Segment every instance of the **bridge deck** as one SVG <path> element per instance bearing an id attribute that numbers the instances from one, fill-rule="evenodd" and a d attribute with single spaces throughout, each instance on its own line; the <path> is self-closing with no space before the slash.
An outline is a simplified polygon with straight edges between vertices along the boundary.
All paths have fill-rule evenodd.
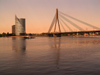
<path id="1" fill-rule="evenodd" d="M 70 33 L 68 34 L 73 33 L 91 33 L 100 32 L 100 30 L 95 30 L 97 31 L 79 31 L 71 32 L 67 32 L 55 33 L 47 33 L 50 34 L 66 34 Z"/>

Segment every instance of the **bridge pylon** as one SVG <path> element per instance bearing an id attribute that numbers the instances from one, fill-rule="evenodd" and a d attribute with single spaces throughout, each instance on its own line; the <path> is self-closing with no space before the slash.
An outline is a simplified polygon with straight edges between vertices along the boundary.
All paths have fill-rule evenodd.
<path id="1" fill-rule="evenodd" d="M 59 22 L 58 9 L 56 9 L 56 14 L 53 20 L 48 32 L 48 36 L 52 37 L 50 36 L 54 37 L 52 36 L 56 37 L 54 36 L 58 37 L 61 37 L 61 33 L 60 35 L 61 31 L 61 30 Z M 54 25 L 54 32 L 52 33 L 50 33 L 53 27 Z M 59 32 L 56 32 L 57 27 L 57 23 L 58 25 Z"/>

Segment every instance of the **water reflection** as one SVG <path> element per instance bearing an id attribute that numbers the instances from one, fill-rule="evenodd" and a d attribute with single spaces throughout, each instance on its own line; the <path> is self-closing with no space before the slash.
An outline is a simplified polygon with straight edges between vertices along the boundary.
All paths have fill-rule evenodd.
<path id="1" fill-rule="evenodd" d="M 75 38 L 75 37 L 73 38 L 78 40 L 77 41 L 73 41 L 74 43 L 85 44 L 96 44 L 94 45 L 99 44 L 100 44 L 100 37 L 79 37 Z"/>
<path id="2" fill-rule="evenodd" d="M 22 37 L 13 37 L 12 40 L 13 41 L 12 45 L 12 49 L 16 51 L 15 52 L 22 54 L 25 54 L 26 46 L 26 42 L 24 38 Z"/>
<path id="3" fill-rule="evenodd" d="M 56 60 L 55 61 L 57 69 L 59 69 L 60 56 L 60 51 L 61 41 L 61 37 L 54 37 L 52 41 L 53 42 L 51 46 L 52 48 L 55 52 L 54 56 L 55 54 L 55 58 Z"/>
<path id="4" fill-rule="evenodd" d="M 78 43 L 83 44 L 100 44 L 100 40 L 96 39 L 91 39 L 93 40 L 84 40 Z"/>
<path id="5" fill-rule="evenodd" d="M 12 68 L 15 72 L 17 75 L 19 74 L 17 74 L 19 70 L 21 72 L 20 68 L 21 69 L 23 69 L 23 65 L 25 65 L 22 63 L 25 63 L 25 57 L 26 53 L 25 55 L 26 49 L 26 40 L 22 37 L 13 37 L 12 40 L 12 50 L 14 51 L 13 56 L 12 60 L 13 59 L 12 63 L 13 61 L 12 66 L 13 64 Z"/>
<path id="6" fill-rule="evenodd" d="M 68 65 L 65 67 L 67 67 L 70 62 L 71 64 L 73 60 L 73 64 L 74 66 L 78 64 L 77 62 L 83 62 L 84 60 L 91 60 L 89 59 L 94 58 L 94 54 L 95 56 L 99 51 L 99 49 L 100 39 L 94 38 L 73 38 L 59 37 L 61 38 L 57 37 L 53 37 L 55 38 L 51 38 L 49 39 L 51 51 L 52 49 L 53 51 L 54 56 L 53 57 L 55 58 L 55 62 L 57 69 L 60 69 L 60 64 L 63 62 L 59 62 L 63 59 L 64 60 L 64 64 Z M 87 61 L 85 62 L 88 63 Z"/>

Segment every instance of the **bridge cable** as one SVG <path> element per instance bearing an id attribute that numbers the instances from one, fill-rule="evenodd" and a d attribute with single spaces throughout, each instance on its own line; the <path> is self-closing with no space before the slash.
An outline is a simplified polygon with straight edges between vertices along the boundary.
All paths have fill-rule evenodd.
<path id="1" fill-rule="evenodd" d="M 50 33 L 51 29 L 52 29 L 55 22 L 56 16 L 57 15 L 55 15 L 50 26 L 48 33 Z"/>
<path id="2" fill-rule="evenodd" d="M 60 14 L 61 17 L 72 25 L 80 30 L 84 30 L 82 28 L 77 25 L 73 22 L 66 18 Z"/>
<path id="3" fill-rule="evenodd" d="M 67 28 L 71 31 L 73 30 L 60 18 L 60 19 Z"/>
<path id="4" fill-rule="evenodd" d="M 96 29 L 100 29 L 100 28 L 97 27 L 87 23 L 78 19 L 73 17 L 66 14 L 64 14 L 64 13 L 59 11 L 60 13 L 70 18 L 82 23 L 88 26 L 92 27 Z"/>
<path id="5" fill-rule="evenodd" d="M 66 31 L 62 23 L 61 22 L 60 20 L 59 22 L 60 24 L 65 32 L 66 32 Z"/>

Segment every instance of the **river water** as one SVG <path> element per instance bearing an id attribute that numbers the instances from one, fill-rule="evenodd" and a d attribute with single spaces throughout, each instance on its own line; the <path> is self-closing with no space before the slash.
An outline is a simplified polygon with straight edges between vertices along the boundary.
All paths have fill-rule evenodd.
<path id="1" fill-rule="evenodd" d="M 6 37 L 4 38 L 0 38 L 0 75 L 100 75 L 100 37 L 37 37 L 34 39 L 25 39 L 21 37 L 6 38 Z"/>

